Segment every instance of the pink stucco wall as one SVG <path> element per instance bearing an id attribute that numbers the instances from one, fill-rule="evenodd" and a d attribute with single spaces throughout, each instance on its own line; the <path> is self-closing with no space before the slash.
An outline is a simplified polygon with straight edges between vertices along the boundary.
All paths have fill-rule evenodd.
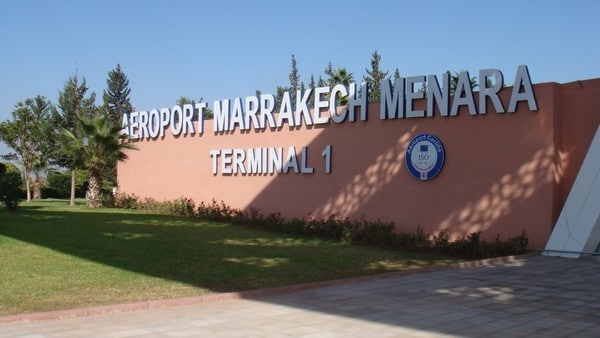
<path id="1" fill-rule="evenodd" d="M 432 233 L 447 228 L 453 236 L 462 236 L 481 230 L 483 239 L 492 239 L 499 233 L 505 238 L 527 230 L 531 248 L 543 248 L 600 120 L 600 79 L 566 84 L 547 83 L 534 86 L 539 111 L 530 112 L 524 102 L 519 104 L 517 112 L 510 114 L 496 114 L 488 102 L 488 115 L 471 116 L 462 109 L 457 117 L 442 117 L 390 120 L 379 120 L 379 105 L 370 105 L 369 120 L 327 125 L 323 127 L 273 130 L 214 134 L 209 120 L 204 135 L 174 138 L 169 134 L 162 140 L 135 142 L 140 151 L 130 151 L 128 160 L 118 165 L 119 191 L 159 199 L 189 197 L 198 202 L 216 199 L 236 208 L 245 209 L 255 207 L 265 213 L 280 212 L 288 216 L 304 216 L 308 215 L 376 219 L 395 222 L 399 230 L 413 232 L 419 226 Z M 213 175 L 209 149 L 275 147 L 309 148 L 308 165 L 316 168 L 312 176 L 292 173 L 275 175 Z M 431 181 L 416 181 L 406 170 L 404 160 L 406 147 L 412 137 L 420 133 L 432 133 L 440 138 L 446 148 L 446 161 L 442 172 Z M 328 143 L 333 147 L 332 174 L 324 174 L 321 152 Z M 505 88 L 501 93 L 502 101 L 507 104 L 511 88 Z"/>

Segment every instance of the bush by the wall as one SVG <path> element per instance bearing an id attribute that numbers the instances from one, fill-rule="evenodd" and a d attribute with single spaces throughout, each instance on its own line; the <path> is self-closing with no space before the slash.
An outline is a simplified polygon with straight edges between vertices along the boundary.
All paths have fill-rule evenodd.
<path id="1" fill-rule="evenodd" d="M 114 207 L 124 209 L 139 209 L 138 206 L 139 197 L 133 194 L 119 193 L 117 193 L 114 199 L 113 204 Z"/>
<path id="2" fill-rule="evenodd" d="M 323 238 L 352 243 L 416 252 L 433 253 L 471 259 L 527 253 L 528 238 L 525 232 L 503 242 L 498 235 L 493 244 L 481 240 L 479 231 L 472 233 L 466 237 L 461 237 L 451 242 L 448 230 L 442 230 L 436 235 L 426 234 L 422 227 L 418 227 L 415 233 L 395 232 L 396 226 L 391 222 L 361 220 L 339 219 L 332 215 L 328 218 L 322 219 L 309 216 L 305 218 L 286 218 L 280 213 L 276 212 L 264 215 L 257 209 L 252 207 L 246 212 L 229 207 L 225 202 L 213 199 L 208 203 L 202 202 L 196 207 L 192 199 L 182 197 L 176 200 L 160 202 L 149 198 L 141 200 L 137 196 L 130 194 L 116 194 L 114 207 L 143 210 L 154 213 L 179 216 L 194 217 L 249 226 L 271 231 Z"/>
<path id="3" fill-rule="evenodd" d="M 195 204 L 192 199 L 182 197 L 175 200 L 167 202 L 167 213 L 171 215 L 180 216 L 191 217 L 196 215 L 196 211 Z"/>
<path id="4" fill-rule="evenodd" d="M 21 191 L 21 187 L 23 183 L 19 169 L 15 165 L 8 163 L 0 163 L 0 201 L 10 210 L 16 210 L 21 199 L 22 192 Z"/>
<path id="5" fill-rule="evenodd" d="M 241 212 L 233 209 L 228 206 L 224 201 L 218 202 L 214 199 L 212 199 L 211 203 L 207 204 L 202 201 L 196 210 L 195 216 L 203 218 L 210 220 L 230 222 L 237 220 L 240 216 Z"/>

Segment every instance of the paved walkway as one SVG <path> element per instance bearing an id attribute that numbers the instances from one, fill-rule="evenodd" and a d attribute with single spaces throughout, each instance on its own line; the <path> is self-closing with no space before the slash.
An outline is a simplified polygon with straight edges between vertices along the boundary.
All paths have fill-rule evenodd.
<path id="1" fill-rule="evenodd" d="M 64 319 L 0 324 L 0 337 L 134 337 L 138 336 L 167 337 L 199 336 L 216 337 L 436 337 L 440 336 L 531 337 L 600 337 L 600 258 L 592 257 L 577 259 L 531 256 L 499 264 L 402 275 L 250 299 L 240 299 L 165 308 Z"/>

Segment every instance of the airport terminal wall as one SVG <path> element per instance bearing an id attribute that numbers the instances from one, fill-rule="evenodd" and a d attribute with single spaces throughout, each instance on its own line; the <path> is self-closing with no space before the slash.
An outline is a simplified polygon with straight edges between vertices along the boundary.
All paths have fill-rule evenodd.
<path id="1" fill-rule="evenodd" d="M 279 212 L 288 217 L 318 217 L 361 218 L 395 222 L 398 231 L 413 232 L 419 227 L 432 234 L 446 228 L 452 237 L 463 236 L 481 230 L 483 239 L 492 240 L 499 234 L 505 238 L 527 232 L 532 250 L 544 247 L 600 121 L 600 78 L 563 84 L 547 83 L 533 85 L 538 111 L 530 111 L 527 102 L 519 102 L 515 113 L 496 113 L 491 101 L 487 101 L 487 113 L 472 115 L 463 105 L 456 116 L 441 116 L 438 111 L 426 118 L 380 119 L 379 104 L 370 104 L 368 111 L 368 120 L 308 126 L 283 127 L 275 129 L 223 132 L 215 133 L 208 127 L 202 135 L 183 135 L 176 138 L 167 132 L 163 139 L 134 141 L 138 151 L 128 151 L 129 158 L 118 166 L 119 192 L 162 200 L 189 197 L 197 203 L 214 199 L 243 210 L 255 207 L 265 214 Z M 421 181 L 412 177 L 406 169 L 405 158 L 408 144 L 414 136 L 422 133 L 436 135 L 444 145 L 445 160 L 441 173 L 431 180 Z M 221 160 L 235 149 L 245 151 L 276 151 L 281 147 L 283 158 L 294 146 L 296 166 L 287 166 L 288 173 L 250 173 L 232 162 L 224 167 L 210 154 L 219 151 Z M 501 101 L 506 106 L 513 88 L 507 87 L 500 92 Z M 424 99 L 415 101 L 415 109 L 427 106 Z M 328 160 L 331 173 L 325 171 Z"/>

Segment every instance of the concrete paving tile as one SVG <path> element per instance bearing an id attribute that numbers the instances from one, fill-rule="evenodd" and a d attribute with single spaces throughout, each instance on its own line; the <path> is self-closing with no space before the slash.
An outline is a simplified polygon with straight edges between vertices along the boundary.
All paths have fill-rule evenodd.
<path id="1" fill-rule="evenodd" d="M 600 327 L 600 322 L 596 321 L 565 321 L 561 323 L 561 327 L 577 329 L 581 330 L 585 330 L 590 329 L 596 327 Z"/>
<path id="2" fill-rule="evenodd" d="M 548 329 L 540 331 L 538 334 L 545 335 L 549 337 L 567 337 L 571 336 L 576 337 L 582 337 L 582 335 L 580 335 L 581 330 L 573 329 L 574 328 L 558 327 L 559 326 Z"/>
<path id="3" fill-rule="evenodd" d="M 485 323 L 484 326 L 491 329 L 497 329 L 495 330 L 500 331 L 507 330 L 513 328 L 516 324 L 509 318 L 503 318 L 501 319 L 493 319 L 488 322 Z"/>
<path id="4" fill-rule="evenodd" d="M 298 326 L 293 328 L 277 331 L 278 334 L 294 336 L 295 337 L 300 337 L 309 335 L 314 334 L 322 333 L 324 331 L 315 327 L 309 326 Z"/>
<path id="5" fill-rule="evenodd" d="M 75 328 L 71 324 L 59 321 L 48 320 L 50 321 L 40 321 L 25 323 L 15 323 L 18 324 L 22 324 L 21 327 L 26 327 L 30 329 L 36 333 L 49 333 Z M 4 325 L 0 326 L 0 331 L 4 326 Z"/>
<path id="6" fill-rule="evenodd" d="M 506 312 L 517 315 L 521 315 L 530 313 L 534 313 L 537 311 L 538 307 L 534 308 L 535 307 L 525 306 L 510 306 L 506 308 Z"/>
<path id="7" fill-rule="evenodd" d="M 545 329 L 549 329 L 557 326 L 566 327 L 570 322 L 567 320 L 559 318 L 553 317 L 546 317 L 527 323 L 527 325 L 531 326 Z"/>
<path id="8" fill-rule="evenodd" d="M 328 332 L 319 332 L 317 333 L 302 335 L 299 337 L 306 338 L 333 338 L 338 337 L 340 336 L 336 333 Z"/>
<path id="9" fill-rule="evenodd" d="M 473 326 L 471 323 L 464 321 L 446 321 L 432 325 L 435 329 L 440 331 L 442 332 L 446 332 L 451 334 L 456 333 L 462 330 L 469 329 L 473 330 Z"/>
<path id="10" fill-rule="evenodd" d="M 417 315 L 406 315 L 395 319 L 396 320 L 391 323 L 395 325 L 402 326 L 412 327 L 415 325 L 420 322 L 428 323 L 426 318 L 421 317 L 423 316 Z"/>
<path id="11" fill-rule="evenodd" d="M 157 333 L 173 331 L 190 329 L 197 328 L 189 323 L 188 321 L 171 321 L 168 323 L 159 323 L 161 324 L 153 323 L 149 323 L 141 325 L 140 326 L 147 330 L 148 330 L 154 333 Z"/>
<path id="12" fill-rule="evenodd" d="M 76 329 L 72 330 L 68 330 L 59 332 L 57 332 L 50 334 L 45 334 L 44 337 L 48 338 L 57 337 L 55 338 L 72 337 L 85 337 L 85 338 L 93 336 L 95 332 L 85 329 Z"/>
<path id="13" fill-rule="evenodd" d="M 504 312 L 508 310 L 509 308 L 510 307 L 506 304 L 495 302 L 490 302 L 492 303 L 488 303 L 481 306 L 481 308 L 488 309 L 486 310 L 500 311 Z"/>
<path id="14" fill-rule="evenodd" d="M 453 332 L 453 334 L 462 337 L 488 337 L 493 336 L 503 331 L 495 327 L 488 326 L 484 325 L 480 325 L 478 326 L 473 326 L 464 328 Z"/>
<path id="15" fill-rule="evenodd" d="M 514 326 L 510 328 L 500 331 L 505 337 L 527 337 L 535 334 L 540 333 L 545 330 L 529 326 L 524 325 L 522 326 Z"/>
<path id="16" fill-rule="evenodd" d="M 426 329 L 422 329 L 420 330 L 416 329 L 411 333 L 407 333 L 408 338 L 409 337 L 430 338 L 451 337 L 456 337 L 455 335 L 447 333 L 436 331 L 433 329 L 428 330 Z M 399 335 L 398 335 L 397 337 L 403 337 Z"/>
<path id="17" fill-rule="evenodd" d="M 466 325 L 467 329 L 469 327 L 475 327 L 473 328 L 487 326 L 487 324 L 494 321 L 495 319 L 488 316 L 473 316 L 462 320 Z"/>
<path id="18" fill-rule="evenodd" d="M 210 331 L 197 328 L 192 328 L 190 329 L 186 329 L 176 330 L 164 332 L 161 333 L 160 336 L 171 337 L 202 337 L 200 336 L 206 337 L 210 336 L 214 334 L 215 333 Z"/>
<path id="19" fill-rule="evenodd" d="M 203 317 L 205 318 L 191 319 L 187 320 L 190 326 L 197 327 L 209 326 L 213 325 L 226 324 L 226 320 L 220 317 L 215 318 L 209 317 Z"/>
<path id="20" fill-rule="evenodd" d="M 389 324 L 395 324 L 405 322 L 410 318 L 410 314 L 404 311 L 396 310 L 389 310 L 391 311 L 386 311 L 364 317 L 364 318 L 371 321 L 384 323 Z M 422 317 L 417 315 L 418 318 Z"/>
<path id="21" fill-rule="evenodd" d="M 596 314 L 596 312 L 588 308 L 572 308 L 568 311 L 562 311 L 558 308 L 557 311 L 562 314 L 562 318 L 567 319 L 573 321 L 585 319 L 586 320 L 596 321 L 600 321 L 600 319 Z"/>
<path id="22" fill-rule="evenodd" d="M 534 334 L 533 334 L 527 337 L 528 338 L 554 338 L 557 337 L 552 335 L 552 334 L 544 332 L 539 332 Z"/>
<path id="23" fill-rule="evenodd" d="M 306 325 L 310 326 L 310 325 L 315 323 L 315 321 L 305 322 L 298 320 L 283 320 L 279 321 L 261 322 L 256 322 L 251 325 L 258 327 L 267 332 L 277 332 L 289 330 L 297 327 L 301 325 Z"/>
<path id="24" fill-rule="evenodd" d="M 596 326 L 592 327 L 579 331 L 582 336 L 590 336 L 599 337 L 600 335 L 600 326 Z"/>
<path id="25" fill-rule="evenodd" d="M 22 325 L 18 325 L 2 324 L 2 326 L 0 326 L 0 338 L 12 338 L 14 337 L 23 335 L 27 333 L 27 334 L 31 334 L 33 331 Z"/>
<path id="26" fill-rule="evenodd" d="M 135 337 L 144 335 L 148 335 L 152 333 L 151 331 L 145 329 L 141 329 L 137 328 L 139 329 L 132 329 L 121 331 L 116 331 L 108 333 L 107 334 L 108 337 L 120 338 L 131 337 Z"/>

